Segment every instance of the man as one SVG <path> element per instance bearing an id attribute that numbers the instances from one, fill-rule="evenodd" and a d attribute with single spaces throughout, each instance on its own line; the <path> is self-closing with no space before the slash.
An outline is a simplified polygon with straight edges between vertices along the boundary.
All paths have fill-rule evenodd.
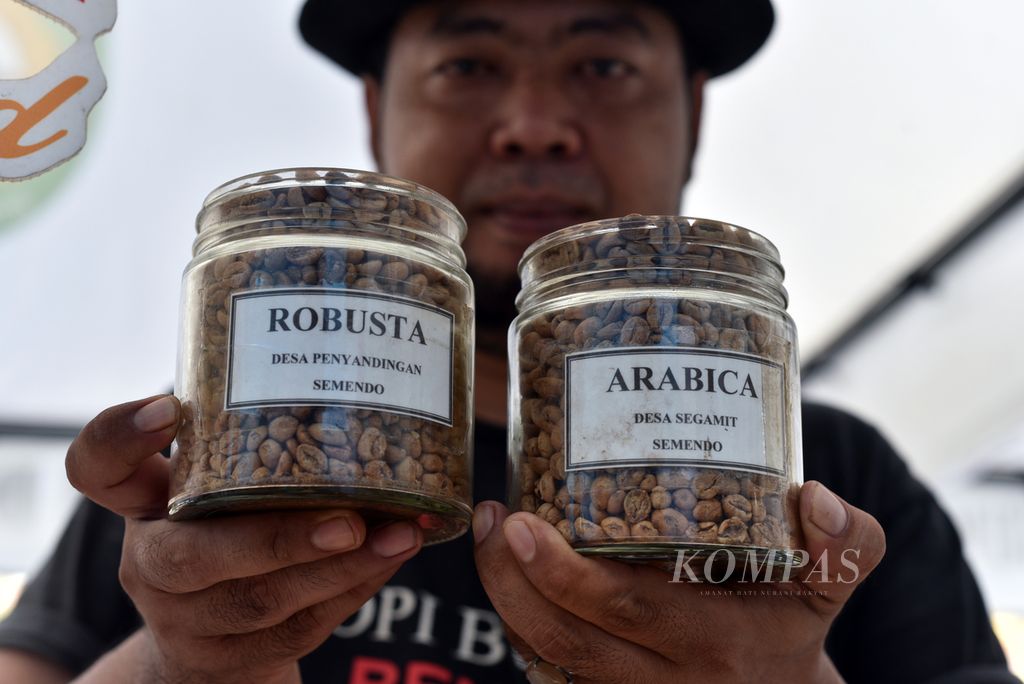
<path id="1" fill-rule="evenodd" d="M 534 681 L 621 682 L 872 681 L 1011 681 L 949 521 L 876 433 L 845 415 L 817 407 L 805 407 L 805 469 L 808 479 L 822 480 L 850 504 L 811 481 L 800 492 L 800 519 L 811 561 L 856 549 L 855 577 L 839 583 L 841 566 L 804 578 L 792 595 L 712 597 L 655 569 L 580 557 L 550 527 L 527 514 L 512 514 L 492 501 L 477 505 L 471 537 L 421 551 L 419 530 L 402 522 L 369 531 L 358 515 L 343 511 L 276 513 L 185 523 L 164 521 L 168 464 L 157 454 L 173 437 L 180 410 L 174 398 L 163 396 L 114 407 L 92 420 L 68 451 L 68 474 L 77 488 L 124 518 L 123 557 L 116 517 L 92 505 L 80 510 L 56 556 L 0 631 L 0 681 L 63 681 L 89 667 L 80 681 L 233 682 L 516 682 L 524 676 L 503 639 L 496 611 Z M 554 229 L 584 220 L 633 213 L 676 213 L 697 141 L 704 81 L 743 62 L 766 38 L 773 18 L 767 0 L 664 3 L 511 1 L 370 4 L 309 0 L 301 24 L 309 42 L 364 78 L 374 154 L 382 171 L 426 184 L 452 199 L 471 225 L 465 247 L 480 296 L 477 392 L 477 499 L 503 499 L 505 392 L 504 331 L 512 312 L 516 261 L 530 242 Z M 113 579 L 118 573 L 145 626 Z"/>

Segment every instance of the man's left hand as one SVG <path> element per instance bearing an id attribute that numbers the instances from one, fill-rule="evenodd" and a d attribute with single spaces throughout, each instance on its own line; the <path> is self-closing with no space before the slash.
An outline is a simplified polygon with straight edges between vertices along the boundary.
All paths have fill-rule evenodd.
<path id="1" fill-rule="evenodd" d="M 884 533 L 875 518 L 839 499 L 818 482 L 806 482 L 799 495 L 799 517 L 809 561 L 788 583 L 700 583 L 671 581 L 673 577 L 656 568 L 582 556 L 575 552 L 555 528 L 530 512 L 512 514 L 494 501 L 479 504 L 473 522 L 476 561 L 483 586 L 507 626 L 510 642 L 528 660 L 537 656 L 572 673 L 574 684 L 699 681 L 707 683 L 745 681 L 842 682 L 824 650 L 824 640 L 833 620 L 852 593 L 880 561 L 885 549 Z"/>

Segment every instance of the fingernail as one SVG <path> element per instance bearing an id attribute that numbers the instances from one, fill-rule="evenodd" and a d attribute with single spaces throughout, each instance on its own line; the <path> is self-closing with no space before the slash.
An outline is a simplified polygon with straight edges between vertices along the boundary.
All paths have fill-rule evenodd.
<path id="1" fill-rule="evenodd" d="M 532 561 L 536 552 L 536 541 L 529 527 L 523 522 L 517 520 L 507 521 L 504 527 L 504 534 L 513 552 L 522 562 L 527 563 Z"/>
<path id="2" fill-rule="evenodd" d="M 472 525 L 475 542 L 479 544 L 487 537 L 493 527 L 494 519 L 494 513 L 490 506 L 482 505 L 484 506 L 478 506 L 472 520 Z"/>
<path id="3" fill-rule="evenodd" d="M 375 531 L 372 536 L 371 545 L 372 550 L 379 556 L 387 558 L 402 554 L 417 545 L 417 534 L 413 526 L 407 523 L 394 523 Z"/>
<path id="4" fill-rule="evenodd" d="M 813 494 L 811 511 L 809 517 L 811 522 L 831 537 L 835 538 L 839 537 L 845 532 L 848 522 L 848 514 L 844 505 L 823 485 L 817 484 Z"/>
<path id="5" fill-rule="evenodd" d="M 347 517 L 338 517 L 320 523 L 314 530 L 311 536 L 311 541 L 314 546 L 326 551 L 338 551 L 355 547 L 357 538 L 356 533 Z"/>
<path id="6" fill-rule="evenodd" d="M 134 414 L 133 423 L 140 432 L 150 433 L 157 432 L 173 425 L 177 419 L 177 410 L 176 403 L 173 397 L 168 395 L 150 403 L 144 406 Z"/>

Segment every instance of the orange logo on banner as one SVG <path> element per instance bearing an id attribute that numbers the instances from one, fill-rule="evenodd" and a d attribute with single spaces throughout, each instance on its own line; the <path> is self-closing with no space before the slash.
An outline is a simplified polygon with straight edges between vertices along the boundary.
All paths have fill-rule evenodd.
<path id="1" fill-rule="evenodd" d="M 19 143 L 25 134 L 88 83 L 88 79 L 82 76 L 72 76 L 61 83 L 28 108 L 12 99 L 0 100 L 0 111 L 16 111 L 15 119 L 0 131 L 0 158 L 11 159 L 24 156 L 46 147 L 67 135 L 67 130 L 63 129 L 44 140 L 24 147 Z"/>
<path id="2" fill-rule="evenodd" d="M 60 54 L 46 67 L 27 78 L 0 81 L 0 181 L 31 178 L 76 155 L 85 145 L 88 115 L 105 91 L 106 84 L 94 43 L 97 37 L 110 30 L 116 19 L 116 0 L 18 0 L 23 4 L 70 28 L 76 37 L 74 43 Z"/>

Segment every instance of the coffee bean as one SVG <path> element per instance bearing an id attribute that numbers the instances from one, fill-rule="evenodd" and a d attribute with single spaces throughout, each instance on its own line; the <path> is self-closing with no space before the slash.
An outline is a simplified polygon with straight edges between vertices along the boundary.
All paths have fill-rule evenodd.
<path id="1" fill-rule="evenodd" d="M 600 521 L 600 527 L 609 538 L 615 540 L 625 539 L 630 536 L 630 528 L 624 520 L 620 518 L 609 516 Z"/>
<path id="2" fill-rule="evenodd" d="M 321 449 L 309 444 L 301 444 L 296 448 L 295 460 L 306 472 L 313 473 L 321 473 L 327 470 L 327 456 Z"/>
<path id="3" fill-rule="evenodd" d="M 612 478 L 606 475 L 601 475 L 592 482 L 590 493 L 591 500 L 599 509 L 607 509 L 610 496 L 616 491 L 616 483 Z"/>
<path id="4" fill-rule="evenodd" d="M 634 524 L 630 527 L 630 536 L 641 539 L 656 537 L 660 535 L 658 528 L 650 521 L 646 520 Z"/>
<path id="5" fill-rule="evenodd" d="M 666 508 L 672 505 L 672 495 L 666 488 L 659 486 L 652 488 L 650 495 L 652 508 L 661 509 Z"/>
<path id="6" fill-rule="evenodd" d="M 602 527 L 598 524 L 581 517 L 574 520 L 574 530 L 577 537 L 582 540 L 588 542 L 603 540 L 607 538 L 607 535 Z"/>
<path id="7" fill-rule="evenodd" d="M 718 539 L 719 543 L 728 544 L 741 544 L 747 542 L 749 538 L 747 527 L 743 520 L 735 517 L 731 517 L 719 524 L 718 531 Z"/>
<path id="8" fill-rule="evenodd" d="M 365 462 L 382 458 L 386 452 L 387 448 L 387 439 L 383 433 L 376 427 L 369 427 L 363 431 L 358 441 L 357 449 L 357 453 L 361 461 Z"/>
<path id="9" fill-rule="evenodd" d="M 319 423 L 313 423 L 308 428 L 308 432 L 313 439 L 324 444 L 335 446 L 342 446 L 346 445 L 348 441 L 346 432 L 335 425 Z"/>
<path id="10" fill-rule="evenodd" d="M 620 515 L 624 510 L 624 503 L 626 492 L 626 490 L 618 489 L 609 496 L 607 504 L 607 510 L 610 515 Z"/>
<path id="11" fill-rule="evenodd" d="M 682 536 L 690 524 L 684 515 L 678 511 L 671 508 L 655 510 L 651 518 L 651 522 L 658 531 L 660 535 L 670 537 L 678 538 Z"/>
<path id="12" fill-rule="evenodd" d="M 703 543 L 718 543 L 718 524 L 715 522 L 700 522 L 695 525 L 690 527 L 685 531 L 684 536 L 688 541 Z"/>
<path id="13" fill-rule="evenodd" d="M 270 437 L 279 442 L 284 442 L 294 435 L 299 424 L 298 418 L 288 415 L 275 417 L 270 423 L 268 427 L 268 433 Z"/>
<path id="14" fill-rule="evenodd" d="M 714 499 L 710 500 L 702 500 L 695 505 L 692 511 L 694 520 L 701 522 L 706 522 L 717 521 L 721 519 L 723 511 L 722 505 L 720 501 Z"/>
<path id="15" fill-rule="evenodd" d="M 751 502 L 740 494 L 731 494 L 725 496 L 722 500 L 722 506 L 725 516 L 737 518 L 745 522 L 749 522 L 752 516 L 751 511 L 752 509 Z"/>
<path id="16" fill-rule="evenodd" d="M 652 506 L 649 494 L 644 489 L 635 489 L 628 492 L 624 498 L 623 507 L 626 521 L 632 524 L 648 518 L 651 513 Z"/>

